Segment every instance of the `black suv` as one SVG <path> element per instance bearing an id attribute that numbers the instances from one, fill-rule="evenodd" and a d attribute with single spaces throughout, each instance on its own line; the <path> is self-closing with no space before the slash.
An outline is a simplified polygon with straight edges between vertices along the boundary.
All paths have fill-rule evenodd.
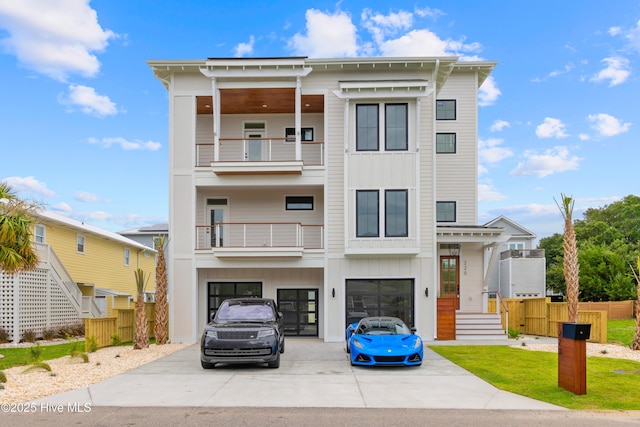
<path id="1" fill-rule="evenodd" d="M 283 315 L 278 310 L 275 300 L 263 298 L 237 298 L 226 300 L 221 304 L 211 322 L 205 327 L 201 340 L 201 364 L 204 369 L 214 368 L 217 363 L 267 363 L 269 368 L 278 368 L 280 364 L 280 354 L 284 352 L 284 328 Z"/>

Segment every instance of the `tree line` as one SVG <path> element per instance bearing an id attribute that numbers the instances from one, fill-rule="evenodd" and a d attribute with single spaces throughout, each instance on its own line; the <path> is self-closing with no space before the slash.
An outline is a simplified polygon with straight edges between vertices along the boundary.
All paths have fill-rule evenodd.
<path id="1" fill-rule="evenodd" d="M 590 208 L 586 210 L 581 220 L 574 220 L 574 227 L 578 249 L 580 301 L 618 301 L 635 299 L 637 294 L 637 285 L 632 268 L 637 265 L 640 254 L 640 196 L 628 195 L 623 199 L 600 208 Z M 546 282 L 547 288 L 566 295 L 566 285 L 563 270 L 564 253 L 563 248 L 563 234 L 556 234 L 540 239 L 539 248 L 545 249 L 546 261 Z"/>

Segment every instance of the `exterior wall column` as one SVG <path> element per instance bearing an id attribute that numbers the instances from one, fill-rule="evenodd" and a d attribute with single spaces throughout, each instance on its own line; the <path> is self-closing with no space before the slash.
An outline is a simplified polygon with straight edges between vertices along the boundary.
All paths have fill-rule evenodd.
<path id="1" fill-rule="evenodd" d="M 301 161 L 301 76 L 296 76 L 295 101 L 295 157 L 296 161 Z"/>
<path id="2" fill-rule="evenodd" d="M 211 77 L 212 85 L 212 91 L 213 125 L 214 153 L 214 161 L 219 161 L 219 151 L 220 146 L 219 141 L 220 115 L 220 92 L 217 86 L 216 77 Z"/>

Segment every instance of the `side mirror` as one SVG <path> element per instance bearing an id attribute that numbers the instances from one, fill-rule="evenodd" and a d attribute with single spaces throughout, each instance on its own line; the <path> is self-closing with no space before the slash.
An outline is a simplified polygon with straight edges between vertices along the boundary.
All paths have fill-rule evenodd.
<path id="1" fill-rule="evenodd" d="M 210 318 L 209 320 L 210 322 L 213 321 L 216 313 L 217 312 L 213 311 L 210 314 Z"/>
<path id="2" fill-rule="evenodd" d="M 415 327 L 411 327 L 410 330 L 412 334 L 415 334 L 417 332 L 417 328 Z"/>
<path id="3" fill-rule="evenodd" d="M 283 313 L 279 311 L 277 313 L 278 320 L 279 319 L 283 318 Z"/>

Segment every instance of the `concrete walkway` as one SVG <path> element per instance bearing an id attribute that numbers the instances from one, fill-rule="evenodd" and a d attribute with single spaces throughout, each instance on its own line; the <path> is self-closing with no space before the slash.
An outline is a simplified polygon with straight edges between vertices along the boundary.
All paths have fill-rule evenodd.
<path id="1" fill-rule="evenodd" d="M 382 408 L 496 409 L 533 410 L 566 410 L 563 408 L 500 390 L 426 348 L 424 364 L 420 367 L 387 367 L 379 368 L 351 367 L 342 343 L 325 343 L 319 339 L 301 338 L 288 338 L 280 369 L 271 369 L 258 365 L 219 365 L 213 370 L 202 370 L 199 361 L 199 347 L 195 344 L 165 357 L 85 388 L 39 399 L 35 403 L 72 404 L 112 407 L 288 407 Z"/>

